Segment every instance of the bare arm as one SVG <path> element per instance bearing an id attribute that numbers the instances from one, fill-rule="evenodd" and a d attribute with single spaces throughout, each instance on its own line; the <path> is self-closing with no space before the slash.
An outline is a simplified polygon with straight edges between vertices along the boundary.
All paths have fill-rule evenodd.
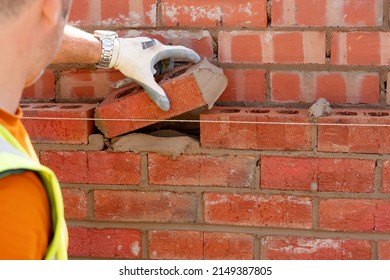
<path id="1" fill-rule="evenodd" d="M 101 53 L 101 44 L 99 40 L 95 38 L 92 34 L 88 33 L 76 28 L 66 25 L 64 32 L 64 36 L 60 48 L 51 64 L 74 63 L 79 63 L 94 64 L 99 62 Z"/>

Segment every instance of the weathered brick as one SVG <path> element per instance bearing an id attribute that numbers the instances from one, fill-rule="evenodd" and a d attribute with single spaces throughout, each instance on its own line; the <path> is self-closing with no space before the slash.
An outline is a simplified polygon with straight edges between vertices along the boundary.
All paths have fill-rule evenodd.
<path id="1" fill-rule="evenodd" d="M 68 252 L 70 257 L 95 257 L 102 258 L 135 259 L 140 259 L 142 255 L 142 238 L 140 230 L 130 229 L 102 229 L 92 228 L 70 227 L 69 230 L 69 247 Z"/>
<path id="2" fill-rule="evenodd" d="M 60 73 L 59 85 L 59 93 L 56 100 L 60 102 L 78 101 L 83 100 L 88 102 L 101 100 L 115 90 L 111 85 L 125 77 L 119 71 L 113 70 L 71 70 L 69 71 L 64 71 Z"/>
<path id="3" fill-rule="evenodd" d="M 157 0 L 146 0 L 142 1 L 136 0 L 118 0 L 114 1 L 108 0 L 96 0 L 92 1 L 86 0 L 78 0 L 73 2 L 69 17 L 70 24 L 82 27 L 94 26 L 113 27 L 137 27 L 141 26 L 146 27 L 155 27 L 157 20 Z"/>
<path id="4" fill-rule="evenodd" d="M 390 153 L 390 138 L 386 136 L 390 134 L 390 116 L 389 111 L 381 110 L 353 109 L 335 109 L 333 115 L 319 118 L 318 121 L 318 151 L 329 152 L 341 152 L 364 153 Z"/>
<path id="5" fill-rule="evenodd" d="M 264 102 L 266 93 L 266 71 L 261 69 L 224 69 L 224 72 L 228 79 L 228 85 L 226 89 L 219 99 L 219 101 L 226 102 Z"/>
<path id="6" fill-rule="evenodd" d="M 212 61 L 214 57 L 214 42 L 212 37 L 209 31 L 203 30 L 198 31 L 182 30 L 129 30 L 125 31 L 119 31 L 119 37 L 128 37 L 132 38 L 137 37 L 148 37 L 153 38 L 159 40 L 162 44 L 169 45 L 180 45 L 191 49 L 195 51 L 200 57 L 205 58 Z"/>
<path id="7" fill-rule="evenodd" d="M 94 209 L 95 219 L 99 220 L 116 221 L 158 222 L 190 223 L 195 222 L 197 214 L 196 196 L 188 194 L 178 194 L 166 192 L 148 192 L 126 191 L 96 190 L 94 192 L 95 204 Z"/>
<path id="8" fill-rule="evenodd" d="M 327 230 L 348 231 L 371 232 L 375 231 L 378 232 L 390 232 L 390 224 L 389 220 L 390 216 L 389 212 L 390 206 L 390 202 L 383 200 L 353 199 L 325 199 L 320 200 L 319 209 L 319 227 Z"/>
<path id="9" fill-rule="evenodd" d="M 304 72 L 273 72 L 271 75 L 271 99 L 275 102 L 303 102 L 310 103 L 314 102 L 320 98 L 326 98 L 330 103 L 363 104 L 378 104 L 380 95 L 379 88 L 379 73 L 355 72 Z"/>
<path id="10" fill-rule="evenodd" d="M 274 227 L 285 228 L 299 228 L 308 229 L 312 227 L 312 203 L 311 199 L 307 197 L 287 196 L 277 195 L 267 196 L 256 194 L 239 194 L 217 193 L 206 193 L 204 196 L 204 216 L 206 223 L 213 224 Z"/>
<path id="11" fill-rule="evenodd" d="M 219 61 L 223 63 L 246 63 L 251 64 L 256 63 L 261 64 L 265 63 L 282 64 L 297 64 L 302 63 L 321 64 L 325 63 L 325 32 L 308 31 L 302 32 L 294 31 L 290 32 L 274 31 L 230 31 L 232 32 L 221 31 L 219 34 Z M 286 46 L 290 46 L 287 52 Z"/>
<path id="12" fill-rule="evenodd" d="M 152 259 L 204 259 L 208 260 L 217 259 L 225 260 L 232 259 L 253 259 L 254 249 L 254 237 L 248 234 L 234 233 L 212 232 L 184 231 L 162 231 L 154 230 L 149 233 L 149 254 Z"/>
<path id="13" fill-rule="evenodd" d="M 284 26 L 288 27 L 293 26 L 316 26 L 320 27 L 325 26 L 350 27 L 371 26 L 381 26 L 383 22 L 383 1 L 379 0 L 354 1 L 342 0 L 280 0 L 278 1 L 272 1 L 272 26 Z"/>
<path id="14" fill-rule="evenodd" d="M 378 250 L 378 259 L 381 260 L 390 260 L 390 241 L 388 240 L 381 240 L 377 242 Z"/>
<path id="15" fill-rule="evenodd" d="M 196 186 L 243 187 L 253 187 L 255 182 L 256 165 L 257 161 L 256 157 L 233 156 L 224 156 L 188 155 L 183 155 L 175 159 L 169 156 L 164 156 L 153 154 L 148 154 L 148 161 L 149 183 L 153 185 Z"/>
<path id="16" fill-rule="evenodd" d="M 24 101 L 26 100 L 51 101 L 55 99 L 56 91 L 54 70 L 46 70 L 45 71 L 39 80 L 38 80 L 32 85 L 24 89 L 22 97 L 23 102 Z"/>
<path id="17" fill-rule="evenodd" d="M 303 158 L 283 157 L 263 156 L 261 159 L 261 188 L 268 189 L 294 190 L 313 191 L 350 192 L 374 192 L 374 184 L 375 160 L 345 159 L 319 158 Z"/>
<path id="18" fill-rule="evenodd" d="M 227 85 L 227 79 L 220 68 L 216 67 L 206 60 L 202 60 L 200 63 L 191 66 L 186 70 L 179 68 L 174 69 L 174 71 L 166 74 L 160 84 L 170 100 L 171 108 L 167 111 L 163 111 L 148 97 L 146 93 L 137 86 L 129 86 L 114 92 L 99 105 L 95 110 L 96 124 L 106 137 L 113 137 L 130 132 L 162 120 L 168 119 L 201 107 L 207 105 L 212 106 L 214 102 L 218 99 Z M 214 87 L 206 87 L 211 81 Z"/>
<path id="19" fill-rule="evenodd" d="M 193 1 L 190 5 L 187 0 L 161 0 L 162 10 L 162 25 L 170 27 L 182 26 L 211 27 L 220 26 L 231 27 L 235 27 L 239 26 L 244 27 L 267 27 L 266 0 L 254 0 L 243 3 L 239 1 L 214 0 L 210 0 L 206 3 L 197 1 Z"/>
<path id="20" fill-rule="evenodd" d="M 269 236 L 261 239 L 261 259 L 276 260 L 370 260 L 372 255 L 371 246 L 371 241 L 365 240 L 337 239 L 323 239 L 306 237 L 284 236 Z"/>
<path id="21" fill-rule="evenodd" d="M 306 151 L 311 149 L 311 127 L 309 117 L 306 110 L 292 109 L 270 108 L 254 108 L 224 107 L 213 107 L 215 108 L 201 114 L 201 146 L 209 148 L 242 149 L 271 150 L 302 150 Z"/>
<path id="22" fill-rule="evenodd" d="M 149 255 L 151 259 L 171 259 L 169 260 L 188 259 L 199 260 L 203 259 L 203 233 L 196 231 L 151 231 L 149 234 Z"/>
<path id="23" fill-rule="evenodd" d="M 40 103 L 38 104 L 22 104 L 21 106 L 23 110 L 23 123 L 33 143 L 47 143 L 70 144 L 88 144 L 88 138 L 94 131 L 94 124 L 93 117 L 95 105 L 91 104 Z"/>
<path id="24" fill-rule="evenodd" d="M 73 188 L 62 188 L 62 193 L 64 204 L 65 218 L 70 219 L 84 219 L 88 217 L 88 192 L 85 190 Z"/>
<path id="25" fill-rule="evenodd" d="M 107 184 L 130 185 L 138 185 L 140 182 L 140 169 L 141 161 L 140 156 L 130 153 L 118 153 L 101 151 L 97 152 L 73 151 L 41 151 L 40 156 L 41 162 L 51 168 L 56 174 L 60 182 L 64 183 L 93 184 Z"/>
<path id="26" fill-rule="evenodd" d="M 331 47 L 331 63 L 341 65 L 388 65 L 390 62 L 390 52 L 388 51 L 390 47 L 390 33 L 382 32 L 336 32 L 332 34 Z"/>
<path id="27" fill-rule="evenodd" d="M 382 183 L 381 192 L 388 193 L 390 193 L 390 161 L 388 160 L 387 160 L 383 162 L 382 169 Z"/>

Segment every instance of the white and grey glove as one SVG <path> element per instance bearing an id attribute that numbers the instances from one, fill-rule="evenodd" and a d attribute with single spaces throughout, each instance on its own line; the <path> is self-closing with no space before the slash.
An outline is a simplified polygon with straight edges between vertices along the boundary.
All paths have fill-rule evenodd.
<path id="1" fill-rule="evenodd" d="M 132 79 L 144 88 L 144 89 L 148 95 L 162 110 L 167 111 L 170 109 L 170 102 L 164 91 L 157 83 L 154 78 L 156 71 L 154 67 L 156 63 L 163 60 L 170 59 L 175 59 L 193 62 L 196 63 L 200 61 L 199 55 L 194 51 L 182 46 L 168 46 L 161 43 L 157 40 L 146 37 L 138 37 L 134 38 L 119 38 L 114 41 L 113 55 L 109 67 L 117 69 L 126 76 Z"/>

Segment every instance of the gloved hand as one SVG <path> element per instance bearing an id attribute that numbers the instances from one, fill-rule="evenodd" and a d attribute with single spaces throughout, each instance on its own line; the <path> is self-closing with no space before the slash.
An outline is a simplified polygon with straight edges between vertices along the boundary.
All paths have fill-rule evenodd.
<path id="1" fill-rule="evenodd" d="M 153 75 L 157 72 L 153 66 L 161 60 L 170 59 L 176 59 L 188 61 L 195 63 L 199 62 L 200 58 L 198 54 L 192 50 L 181 46 L 168 46 L 161 44 L 158 40 L 145 37 L 138 37 L 134 38 L 119 38 L 115 40 L 113 54 L 109 68 L 116 68 L 126 76 L 132 79 L 144 88 L 149 97 L 164 111 L 168 111 L 170 107 L 170 102 L 164 91 L 156 82 Z"/>

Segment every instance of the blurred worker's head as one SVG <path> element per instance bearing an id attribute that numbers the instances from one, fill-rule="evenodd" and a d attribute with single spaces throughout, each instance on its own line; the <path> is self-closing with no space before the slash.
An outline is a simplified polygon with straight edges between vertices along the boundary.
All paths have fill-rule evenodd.
<path id="1" fill-rule="evenodd" d="M 15 44 L 13 51 L 20 53 L 20 57 L 25 60 L 25 65 L 28 69 L 25 84 L 27 86 L 33 83 L 41 74 L 54 57 L 59 47 L 63 34 L 64 27 L 66 23 L 68 14 L 70 8 L 71 0 L 0 0 L 0 32 L 5 32 L 8 38 L 3 38 L 3 43 L 11 42 Z M 12 35 L 12 40 L 6 40 Z M 2 33 L 2 36 L 6 35 Z"/>

